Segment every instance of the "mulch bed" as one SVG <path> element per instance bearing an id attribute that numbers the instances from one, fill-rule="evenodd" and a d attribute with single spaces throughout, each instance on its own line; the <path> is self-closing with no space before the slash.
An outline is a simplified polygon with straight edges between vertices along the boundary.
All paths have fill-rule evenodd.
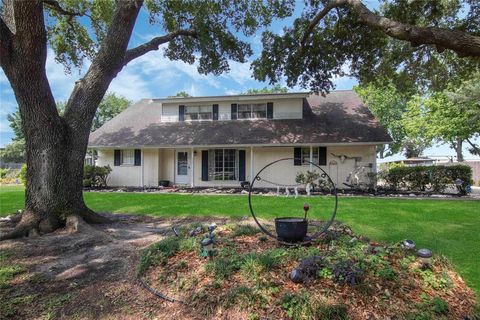
<path id="1" fill-rule="evenodd" d="M 474 293 L 443 257 L 436 257 L 431 267 L 426 274 L 422 272 L 423 268 L 418 260 L 412 258 L 415 254 L 394 245 L 371 244 L 367 239 L 353 234 L 348 227 L 336 224 L 328 235 L 317 241 L 309 247 L 293 249 L 279 245 L 276 241 L 259 234 L 234 236 L 236 228 L 228 225 L 217 228 L 215 245 L 217 254 L 210 260 L 201 256 L 197 247 L 178 251 L 167 259 L 159 259 L 142 275 L 149 285 L 163 294 L 185 302 L 168 304 L 171 317 L 191 319 L 316 319 L 315 311 L 303 315 L 290 312 L 283 302 L 286 295 L 297 296 L 308 295 L 310 305 L 345 305 L 349 319 L 403 319 L 422 314 L 431 314 L 433 318 L 452 319 L 461 319 L 473 313 L 476 302 Z M 379 275 L 368 264 L 360 283 L 355 285 L 342 284 L 333 277 L 316 276 L 303 283 L 295 283 L 290 280 L 289 274 L 309 252 L 314 252 L 321 257 L 339 259 L 340 252 L 344 252 L 348 258 L 358 262 L 363 259 L 370 259 L 373 254 L 385 260 L 384 264 L 394 272 L 395 276 L 391 278 Z M 273 267 L 259 271 L 255 276 L 244 267 L 237 267 L 227 278 L 220 279 L 209 266 L 220 260 L 244 256 L 250 253 L 262 254 L 278 248 L 278 254 L 284 255 Z M 435 298 L 439 298 L 448 304 L 448 311 L 436 314 L 431 302 Z M 249 297 L 234 294 L 244 289 L 251 293 Z M 353 251 L 360 252 L 359 248 L 366 252 L 361 258 L 356 257 Z M 203 235 L 198 235 L 196 240 L 201 241 Z M 291 254 L 295 249 L 297 254 Z"/>

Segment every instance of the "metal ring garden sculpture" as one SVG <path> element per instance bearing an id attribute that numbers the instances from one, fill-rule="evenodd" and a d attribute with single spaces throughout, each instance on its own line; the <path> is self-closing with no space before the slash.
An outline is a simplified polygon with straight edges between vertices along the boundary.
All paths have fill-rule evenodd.
<path id="1" fill-rule="evenodd" d="M 256 175 L 250 184 L 249 193 L 248 195 L 249 207 L 252 217 L 262 232 L 281 243 L 285 245 L 296 246 L 306 245 L 327 231 L 334 221 L 337 212 L 338 200 L 337 191 L 334 183 L 328 174 L 318 165 L 309 161 L 296 158 L 284 158 L 272 162 L 263 167 Z M 266 229 L 258 220 L 252 204 L 252 193 L 254 190 L 255 182 L 262 181 L 277 186 L 277 191 L 279 187 L 290 187 L 299 185 L 301 184 L 293 185 L 278 184 L 261 178 L 260 174 L 268 168 L 282 161 L 297 161 L 305 163 L 314 167 L 322 172 L 320 178 L 327 180 L 330 185 L 330 192 L 333 197 L 334 195 L 334 203 L 332 213 L 330 218 L 323 227 L 312 235 L 297 241 L 285 241 L 285 238 L 279 237 L 279 228 L 287 226 L 290 232 L 295 233 L 302 232 L 307 233 L 308 222 L 306 218 L 306 214 L 309 208 L 307 204 L 304 208 L 305 212 L 305 219 L 291 218 L 275 218 L 276 235 Z M 280 219 L 284 219 L 283 223 Z"/>

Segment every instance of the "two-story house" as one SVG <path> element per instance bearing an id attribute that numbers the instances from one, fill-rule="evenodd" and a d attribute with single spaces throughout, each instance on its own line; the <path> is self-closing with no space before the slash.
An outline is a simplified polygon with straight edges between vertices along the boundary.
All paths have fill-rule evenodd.
<path id="1" fill-rule="evenodd" d="M 320 165 L 341 189 L 347 177 L 357 166 L 363 166 L 376 170 L 376 145 L 389 143 L 391 139 L 385 130 L 362 103 L 361 99 L 352 91 L 335 91 L 325 96 L 303 93 L 194 97 L 181 98 L 145 99 L 133 105 L 90 135 L 89 147 L 99 151 L 98 165 L 110 165 L 113 170 L 108 183 L 113 186 L 159 186 L 159 181 L 168 180 L 170 184 L 197 187 L 238 187 L 242 181 L 250 181 L 261 168 L 272 161 L 283 158 L 296 158 L 283 164 L 279 174 L 284 181 L 293 181 L 299 167 L 310 166 L 303 160 L 310 160 Z"/>

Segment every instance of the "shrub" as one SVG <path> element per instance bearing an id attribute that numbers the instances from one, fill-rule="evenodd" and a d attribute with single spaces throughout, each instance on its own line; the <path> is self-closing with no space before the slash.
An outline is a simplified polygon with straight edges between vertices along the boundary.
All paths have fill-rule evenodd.
<path id="1" fill-rule="evenodd" d="M 27 168 L 26 164 L 23 164 L 20 170 L 19 175 L 18 177 L 23 184 L 26 185 L 27 175 Z"/>
<path id="2" fill-rule="evenodd" d="M 84 178 L 83 183 L 84 187 L 106 187 L 107 185 L 108 177 L 112 170 L 110 166 L 97 166 L 85 165 L 84 170 Z"/>
<path id="3" fill-rule="evenodd" d="M 405 189 L 413 191 L 425 191 L 429 189 L 436 192 L 442 192 L 449 186 L 455 186 L 458 192 L 463 195 L 466 194 L 467 185 L 472 184 L 472 171 L 470 167 L 465 165 L 431 166 L 423 166 L 409 167 L 395 165 L 397 166 L 390 166 L 387 171 L 382 172 L 381 177 L 386 183 L 391 188 L 394 190 Z M 456 182 L 462 182 L 459 184 Z"/>
<path id="4" fill-rule="evenodd" d="M 9 171 L 8 169 L 0 168 L 0 178 L 5 178 L 7 174 Z"/>

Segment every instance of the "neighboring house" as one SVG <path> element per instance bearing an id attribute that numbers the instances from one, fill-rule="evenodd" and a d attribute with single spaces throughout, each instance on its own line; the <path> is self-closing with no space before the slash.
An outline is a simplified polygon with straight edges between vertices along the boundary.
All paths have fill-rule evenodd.
<path id="1" fill-rule="evenodd" d="M 90 135 L 89 147 L 98 150 L 98 165 L 110 165 L 113 170 L 108 183 L 113 186 L 158 186 L 160 180 L 168 180 L 170 184 L 197 187 L 238 187 L 242 181 L 250 181 L 262 167 L 275 160 L 285 158 L 298 158 L 282 164 L 276 181 L 287 184 L 295 181 L 296 174 L 300 168 L 310 168 L 308 164 L 302 163 L 304 159 L 318 163 L 341 189 L 349 174 L 357 167 L 364 166 L 376 171 L 376 158 L 375 145 L 390 143 L 391 138 L 353 91 L 334 91 L 325 97 L 302 93 L 220 96 L 155 99 L 144 99 L 127 109 Z"/>

